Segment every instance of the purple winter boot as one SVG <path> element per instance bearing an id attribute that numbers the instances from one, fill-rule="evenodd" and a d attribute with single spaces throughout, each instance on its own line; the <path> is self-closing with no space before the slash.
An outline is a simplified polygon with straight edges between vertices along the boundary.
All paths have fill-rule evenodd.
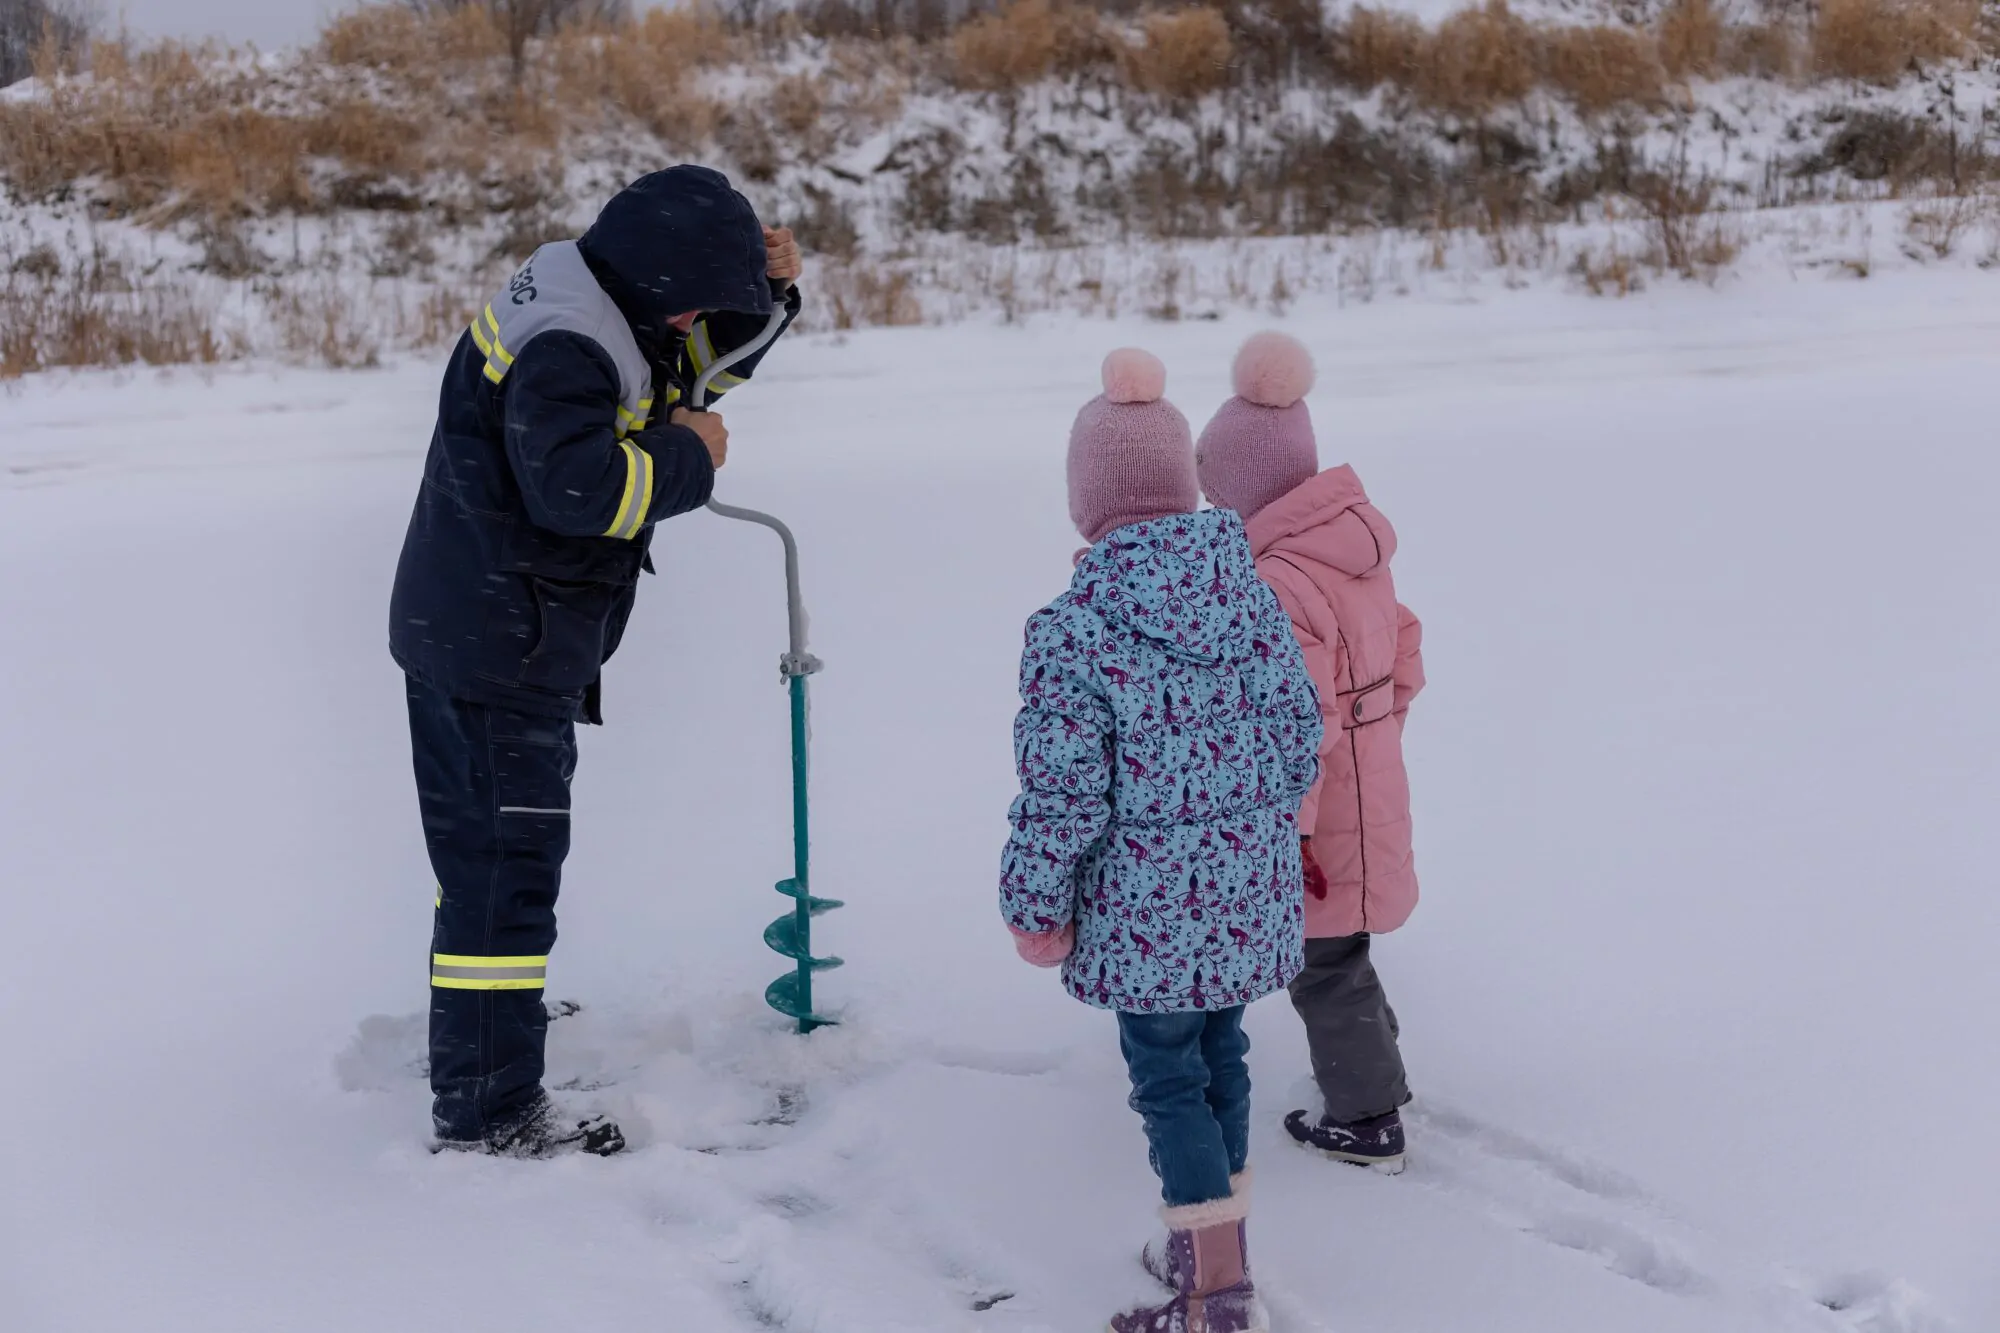
<path id="1" fill-rule="evenodd" d="M 1245 1234 L 1248 1198 L 1240 1195 L 1205 1203 L 1163 1210 L 1170 1234 L 1159 1265 L 1172 1279 L 1175 1295 L 1163 1306 L 1136 1309 L 1112 1318 L 1108 1333 L 1268 1333 L 1268 1318 L 1258 1301 L 1248 1269 Z"/>
<path id="2" fill-rule="evenodd" d="M 1174 1265 L 1175 1253 L 1170 1232 L 1163 1232 L 1148 1241 L 1141 1251 L 1140 1261 L 1146 1271 L 1169 1290 L 1178 1290 L 1180 1285 Z M 1243 1172 L 1232 1176 L 1230 1181 L 1232 1199 L 1244 1200 L 1246 1207 L 1253 1173 L 1247 1168 Z"/>

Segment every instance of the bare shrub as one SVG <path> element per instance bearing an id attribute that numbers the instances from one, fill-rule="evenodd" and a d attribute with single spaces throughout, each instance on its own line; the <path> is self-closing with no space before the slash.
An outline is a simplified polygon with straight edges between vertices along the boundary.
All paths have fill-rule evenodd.
<path id="1" fill-rule="evenodd" d="M 1722 72 L 1741 77 L 1768 79 L 1790 79 L 1800 76 L 1805 62 L 1803 44 L 1797 29 L 1789 22 L 1778 21 L 1729 26 L 1724 29 L 1718 54 Z"/>
<path id="2" fill-rule="evenodd" d="M 68 261 L 45 245 L 16 260 L 0 280 L 0 380 L 54 368 L 148 365 L 209 364 L 243 355 L 243 339 L 223 329 L 214 307 L 187 284 L 153 281 L 134 284 L 123 264 L 97 247 Z"/>
<path id="3" fill-rule="evenodd" d="M 1586 248 L 1579 251 L 1571 269 L 1591 295 L 1624 297 L 1644 289 L 1642 266 L 1614 242 L 1604 249 Z"/>
<path id="4" fill-rule="evenodd" d="M 1916 62 L 1958 58 L 1970 50 L 1979 30 L 1980 12 L 1977 0 L 1822 0 L 1812 39 L 1812 61 L 1819 74 L 1886 84 L 1893 83 Z"/>
<path id="5" fill-rule="evenodd" d="M 36 74 L 74 61 L 87 47 L 93 27 L 91 12 L 72 0 L 0 0 L 0 88 Z"/>
<path id="6" fill-rule="evenodd" d="M 1600 112 L 1622 104 L 1654 104 L 1663 97 L 1666 73 L 1655 41 L 1650 35 L 1617 26 L 1562 26 L 1547 32 L 1544 42 L 1544 67 L 1548 83 L 1575 102 L 1584 112 Z"/>
<path id="7" fill-rule="evenodd" d="M 1912 208 L 1906 216 L 1905 231 L 1914 253 L 1942 260 L 1949 259 L 1966 233 L 1991 218 L 1993 211 L 1993 200 L 1988 196 L 1962 194 L 1947 196 Z"/>
<path id="8" fill-rule="evenodd" d="M 1329 24 L 1323 0 L 1209 0 L 1218 4 L 1230 32 L 1233 66 L 1240 79 L 1262 86 L 1285 81 L 1315 81 L 1329 75 L 1335 62 L 1334 27 Z"/>
<path id="9" fill-rule="evenodd" d="M 374 330 L 366 324 L 363 313 L 375 307 L 373 302 L 345 289 L 336 276 L 329 275 L 318 282 L 272 285 L 264 292 L 264 304 L 275 351 L 293 361 L 335 369 L 373 368 L 380 364 L 382 348 Z"/>
<path id="10" fill-rule="evenodd" d="M 476 11 L 483 14 L 490 28 L 501 38 L 517 77 L 525 69 L 528 45 L 532 39 L 549 35 L 569 25 L 598 25 L 621 22 L 630 18 L 630 6 L 623 0 L 405 0 L 411 9 L 425 16 Z"/>
<path id="11" fill-rule="evenodd" d="M 330 18 L 321 31 L 317 52 L 326 63 L 338 67 L 367 68 L 396 74 L 405 79 L 432 77 L 505 54 L 505 38 L 484 6 L 466 5 L 426 7 L 370 4 Z"/>
<path id="12" fill-rule="evenodd" d="M 550 97 L 559 105 L 589 114 L 591 109 L 625 114 L 673 146 L 690 149 L 712 134 L 722 111 L 715 98 L 700 88 L 695 72 L 737 54 L 721 24 L 704 8 L 649 9 L 635 24 L 606 23 L 576 28 L 559 35 L 550 45 L 554 82 Z"/>
<path id="13" fill-rule="evenodd" d="M 815 286 L 834 329 L 843 330 L 870 327 L 890 327 L 922 324 L 925 313 L 914 291 L 910 275 L 902 270 L 859 263 L 851 265 L 827 265 L 821 272 Z"/>
<path id="14" fill-rule="evenodd" d="M 956 30 L 950 41 L 950 76 L 958 86 L 978 91 L 1010 92 L 1049 76 L 1055 65 L 1061 32 L 1051 0 L 1012 0 L 1003 9 L 976 17 Z"/>
<path id="15" fill-rule="evenodd" d="M 1712 0 L 1671 0 L 1657 24 L 1658 56 L 1667 73 L 1675 78 L 1706 77 L 1720 69 L 1725 25 Z"/>
<path id="16" fill-rule="evenodd" d="M 1332 33 L 1333 60 L 1338 77 L 1365 91 L 1385 83 L 1406 87 L 1415 85 L 1428 50 L 1429 34 L 1420 20 L 1408 13 L 1357 6 Z"/>
<path id="17" fill-rule="evenodd" d="M 1733 262 L 1741 249 L 1741 240 L 1723 215 L 1714 211 L 1715 182 L 1690 168 L 1684 138 L 1669 166 L 1643 173 L 1633 182 L 1632 195 L 1645 213 L 1654 266 L 1688 278 L 1712 281 Z"/>
<path id="18" fill-rule="evenodd" d="M 1538 44 L 1532 27 L 1512 12 L 1505 0 L 1488 0 L 1483 7 L 1458 11 L 1440 23 L 1426 49 L 1414 90 L 1424 102 L 1443 111 L 1467 117 L 1482 116 L 1501 105 L 1525 98 L 1535 87 L 1538 74 Z"/>
<path id="19" fill-rule="evenodd" d="M 1830 175 L 1866 182 L 1886 182 L 1896 194 L 1918 184 L 1933 184 L 1956 194 L 2000 175 L 2000 166 L 1979 136 L 1960 137 L 1955 126 L 1943 127 L 1924 117 L 1888 110 L 1836 108 L 1827 114 L 1833 128 L 1825 142 L 1793 163 L 1792 175 L 1808 179 Z"/>
<path id="20" fill-rule="evenodd" d="M 1129 52 L 1129 73 L 1134 87 L 1172 102 L 1188 103 L 1227 84 L 1232 46 L 1229 27 L 1221 13 L 1211 8 L 1196 7 L 1146 16 L 1141 43 Z"/>
<path id="21" fill-rule="evenodd" d="M 1059 5 L 1055 10 L 1056 44 L 1053 72 L 1058 76 L 1107 82 L 1118 78 L 1125 49 L 1124 39 L 1097 10 L 1072 3 Z"/>

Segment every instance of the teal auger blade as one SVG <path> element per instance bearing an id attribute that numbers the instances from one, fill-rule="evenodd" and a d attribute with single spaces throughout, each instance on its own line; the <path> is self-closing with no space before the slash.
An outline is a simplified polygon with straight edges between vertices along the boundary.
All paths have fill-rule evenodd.
<path id="1" fill-rule="evenodd" d="M 801 978 L 794 972 L 779 978 L 768 987 L 765 996 L 768 1006 L 798 1021 L 802 1031 L 837 1025 L 837 1019 L 811 1012 L 810 1006 L 801 1000 Z"/>
<path id="2" fill-rule="evenodd" d="M 813 897 L 809 892 L 802 890 L 798 880 L 792 879 L 781 882 L 775 886 L 777 892 L 800 901 L 805 905 L 810 915 L 817 916 L 846 906 L 842 900 Z"/>
<path id="3" fill-rule="evenodd" d="M 780 955 L 796 960 L 813 971 L 827 971 L 844 965 L 844 960 L 836 957 L 826 958 L 815 958 L 810 955 L 809 942 L 801 939 L 797 917 L 788 915 L 773 922 L 765 931 L 763 936 L 767 946 Z"/>

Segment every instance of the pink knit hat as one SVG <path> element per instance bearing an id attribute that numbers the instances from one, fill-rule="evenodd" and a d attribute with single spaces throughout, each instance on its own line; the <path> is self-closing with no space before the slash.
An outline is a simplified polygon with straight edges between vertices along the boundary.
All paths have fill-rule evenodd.
<path id="1" fill-rule="evenodd" d="M 1071 516 L 1080 534 L 1093 545 L 1116 528 L 1151 519 L 1192 512 L 1200 505 L 1190 427 L 1184 416 L 1163 398 L 1166 373 L 1163 363 L 1150 353 L 1130 348 L 1113 351 L 1102 364 L 1103 394 L 1082 407 L 1073 426 L 1068 451 L 1068 479 Z"/>
<path id="2" fill-rule="evenodd" d="M 1320 467 L 1310 414 L 1303 399 L 1313 386 L 1315 375 L 1311 354 L 1295 339 L 1274 331 L 1251 336 L 1237 355 L 1232 372 L 1236 396 L 1223 405 L 1201 434 L 1196 453 L 1200 483 L 1209 500 L 1218 507 L 1233 509 L 1246 520 L 1319 473 Z"/>

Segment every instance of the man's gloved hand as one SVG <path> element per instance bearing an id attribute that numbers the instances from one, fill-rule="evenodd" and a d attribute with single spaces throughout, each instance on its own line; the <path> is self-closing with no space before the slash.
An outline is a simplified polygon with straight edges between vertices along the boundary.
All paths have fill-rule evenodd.
<path id="1" fill-rule="evenodd" d="M 1311 837 L 1301 837 L 1300 842 L 1301 857 L 1304 870 L 1304 887 L 1307 894 L 1318 900 L 1326 900 L 1329 890 L 1328 882 L 1314 855 Z"/>
<path id="2" fill-rule="evenodd" d="M 696 412 L 685 408 L 676 408 L 670 415 L 670 424 L 687 427 L 699 436 L 706 447 L 715 468 L 719 470 L 725 465 L 728 451 L 729 433 L 721 415 L 711 411 Z"/>
<path id="3" fill-rule="evenodd" d="M 775 282 L 793 283 L 802 275 L 803 267 L 801 251 L 791 229 L 764 227 L 763 232 L 767 250 L 768 276 Z"/>

